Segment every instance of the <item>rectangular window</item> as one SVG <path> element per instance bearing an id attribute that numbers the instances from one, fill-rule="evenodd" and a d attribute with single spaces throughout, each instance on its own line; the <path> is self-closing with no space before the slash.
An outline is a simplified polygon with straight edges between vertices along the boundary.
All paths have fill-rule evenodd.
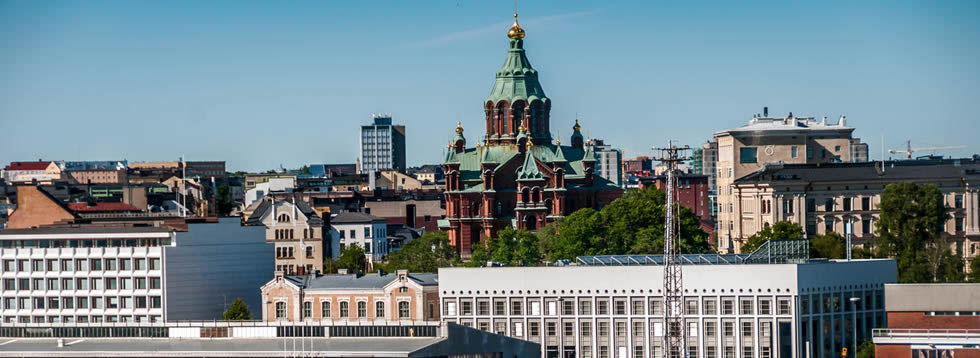
<path id="1" fill-rule="evenodd" d="M 833 212 L 834 210 L 834 199 L 832 198 L 826 198 L 825 200 L 824 207 L 824 211 L 829 212 Z"/>
<path id="2" fill-rule="evenodd" d="M 600 315 L 608 315 L 609 313 L 608 301 L 607 301 L 602 300 L 598 301 L 598 312 L 596 312 Z"/>
<path id="3" fill-rule="evenodd" d="M 686 303 L 686 312 L 684 312 L 688 315 L 697 315 L 698 313 L 698 304 L 697 300 L 687 300 Z"/>
<path id="4" fill-rule="evenodd" d="M 150 284 L 150 289 L 160 289 L 161 287 L 161 279 L 158 277 L 151 277 L 149 278 Z"/>
<path id="5" fill-rule="evenodd" d="M 793 158 L 797 158 L 798 156 L 798 147 L 796 146 L 792 146 L 791 149 L 791 157 Z"/>
<path id="6" fill-rule="evenodd" d="M 149 262 L 149 269 L 152 270 L 159 270 L 161 269 L 160 258 L 151 258 Z"/>
<path id="7" fill-rule="evenodd" d="M 643 312 L 644 306 L 643 301 L 635 300 L 633 302 L 632 300 L 632 305 L 631 314 L 634 315 L 642 315 L 645 313 Z"/>
<path id="8" fill-rule="evenodd" d="M 727 337 L 731 337 L 734 336 L 734 322 L 723 322 L 723 336 Z"/>
<path id="9" fill-rule="evenodd" d="M 481 301 L 477 303 L 477 314 L 482 316 L 486 316 L 490 314 L 489 303 L 490 302 L 485 301 Z"/>
<path id="10" fill-rule="evenodd" d="M 964 222 L 962 217 L 958 217 L 954 219 L 954 226 L 955 232 L 962 232 L 963 230 L 963 226 Z"/>
<path id="11" fill-rule="evenodd" d="M 834 223 L 833 218 L 826 218 L 824 224 L 825 222 L 825 233 L 829 233 L 834 232 Z"/>
<path id="12" fill-rule="evenodd" d="M 870 235 L 871 233 L 871 220 L 869 219 L 862 219 L 862 224 L 861 222 L 862 228 L 862 235 Z"/>
<path id="13" fill-rule="evenodd" d="M 501 316 L 506 314 L 505 311 L 506 309 L 505 305 L 507 304 L 503 301 L 495 301 L 494 304 L 494 315 L 496 315 Z"/>
<path id="14" fill-rule="evenodd" d="M 574 303 L 570 300 L 565 300 L 567 301 L 563 301 L 563 315 L 574 315 Z"/>
<path id="15" fill-rule="evenodd" d="M 739 155 L 739 163 L 757 163 L 757 148 L 753 147 L 744 147 L 740 148 Z"/>
<path id="16" fill-rule="evenodd" d="M 461 307 L 462 315 L 471 315 L 473 314 L 473 310 L 472 303 L 471 301 L 462 301 L 461 303 Z"/>
<path id="17" fill-rule="evenodd" d="M 121 259 L 119 260 L 120 264 L 120 270 L 132 270 L 132 268 L 131 259 Z"/>
<path id="18" fill-rule="evenodd" d="M 843 207 L 843 211 L 851 211 L 851 198 L 843 198 L 842 201 Z"/>
<path id="19" fill-rule="evenodd" d="M 722 301 L 722 314 L 725 315 L 733 315 L 734 313 L 734 300 L 730 298 L 723 298 Z"/>
<path id="20" fill-rule="evenodd" d="M 626 302 L 621 300 L 616 300 L 615 303 L 615 314 L 618 315 L 625 315 L 626 313 Z"/>
<path id="21" fill-rule="evenodd" d="M 713 337 L 717 334 L 716 330 L 717 332 L 716 322 L 712 321 L 705 321 L 704 326 L 704 335 L 709 337 Z"/>
<path id="22" fill-rule="evenodd" d="M 522 306 L 520 301 L 512 301 L 511 304 L 511 315 L 521 315 L 522 313 Z"/>
<path id="23" fill-rule="evenodd" d="M 345 239 L 345 231 L 343 230 L 338 230 L 338 237 L 341 239 Z"/>
<path id="24" fill-rule="evenodd" d="M 814 157 L 813 152 L 813 148 L 811 147 L 807 147 L 806 150 L 807 159 L 811 159 Z"/>
<path id="25" fill-rule="evenodd" d="M 770 299 L 760 299 L 759 304 L 759 314 L 762 315 L 770 315 L 771 313 L 771 301 L 768 300 Z"/>
<path id="26" fill-rule="evenodd" d="M 105 288 L 110 290 L 114 289 L 118 289 L 117 280 L 116 278 L 105 278 Z"/>
<path id="27" fill-rule="evenodd" d="M 592 314 L 592 310 L 591 301 L 585 300 L 579 302 L 579 315 L 590 315 Z"/>
<path id="28" fill-rule="evenodd" d="M 116 259 L 105 259 L 105 264 L 104 266 L 107 271 L 115 271 L 117 268 L 116 263 L 117 263 Z"/>
<path id="29" fill-rule="evenodd" d="M 778 304 L 779 302 L 779 315 L 790 315 L 791 313 L 791 307 L 790 300 L 788 299 L 779 299 Z"/>
<path id="30" fill-rule="evenodd" d="M 865 197 L 861 199 L 862 205 L 861 211 L 862 210 L 867 211 L 871 210 L 870 198 L 869 197 Z"/>
<path id="31" fill-rule="evenodd" d="M 750 321 L 743 321 L 741 324 L 742 331 L 741 332 L 743 337 L 750 337 L 752 334 L 752 322 Z"/>
<path id="32" fill-rule="evenodd" d="M 954 199 L 954 208 L 960 209 L 963 208 L 963 195 L 961 194 L 955 194 Z"/>

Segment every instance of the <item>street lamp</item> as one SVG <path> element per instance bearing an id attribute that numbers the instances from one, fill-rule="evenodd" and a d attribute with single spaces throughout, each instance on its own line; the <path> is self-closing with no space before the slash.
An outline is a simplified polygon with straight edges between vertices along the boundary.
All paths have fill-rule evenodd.
<path id="1" fill-rule="evenodd" d="M 857 302 L 862 299 L 859 297 L 850 297 L 849 300 L 852 306 L 852 341 L 854 354 L 856 355 L 858 347 L 857 339 L 856 322 L 856 318 Z"/>

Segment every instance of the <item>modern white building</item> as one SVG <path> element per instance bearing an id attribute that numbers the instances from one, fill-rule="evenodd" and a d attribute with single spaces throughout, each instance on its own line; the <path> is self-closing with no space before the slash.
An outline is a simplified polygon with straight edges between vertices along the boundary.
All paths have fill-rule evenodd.
<path id="1" fill-rule="evenodd" d="M 406 138 L 405 125 L 392 125 L 392 114 L 374 114 L 372 124 L 361 126 L 360 135 L 360 151 L 361 173 L 371 173 L 384 170 L 395 170 L 401 172 L 406 170 Z"/>
<path id="2" fill-rule="evenodd" d="M 165 228 L 138 227 L 134 228 L 108 228 L 86 229 L 81 228 L 17 229 L 0 231 L 0 300 L 0 320 L 5 323 L 110 322 L 157 322 L 166 319 L 164 262 L 165 248 L 175 246 L 175 233 Z"/>
<path id="3" fill-rule="evenodd" d="M 764 253 L 751 255 L 685 255 L 683 268 L 687 351 L 693 357 L 829 357 L 838 354 L 842 345 L 850 340 L 852 325 L 856 324 L 859 342 L 869 338 L 872 327 L 884 326 L 883 286 L 896 281 L 896 263 L 892 260 L 788 260 Z M 580 257 L 577 264 L 559 267 L 440 268 L 439 287 L 443 320 L 541 343 L 542 357 L 631 358 L 663 356 L 664 307 L 662 302 L 663 276 L 662 256 L 602 256 Z M 851 311 L 851 298 L 859 299 L 856 312 Z"/>
<path id="4" fill-rule="evenodd" d="M 275 192 L 288 192 L 295 188 L 295 178 L 270 178 L 265 182 L 255 184 L 254 188 L 247 190 L 245 194 L 245 207 L 248 207 L 257 201 L 260 200 L 270 193 Z"/>
<path id="5" fill-rule="evenodd" d="M 333 216 L 330 221 L 330 232 L 332 255 L 333 259 L 338 259 L 342 251 L 347 245 L 360 245 L 364 250 L 369 264 L 381 260 L 388 253 L 387 232 L 387 226 L 384 219 L 368 214 L 355 212 L 343 212 Z"/>

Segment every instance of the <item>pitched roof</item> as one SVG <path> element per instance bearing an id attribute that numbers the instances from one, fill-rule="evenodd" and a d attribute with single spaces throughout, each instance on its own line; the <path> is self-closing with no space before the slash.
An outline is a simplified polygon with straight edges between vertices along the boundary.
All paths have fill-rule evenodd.
<path id="1" fill-rule="evenodd" d="M 340 212 L 335 216 L 331 217 L 331 223 L 365 223 L 379 221 L 384 221 L 384 219 L 369 214 L 357 212 Z"/>
<path id="2" fill-rule="evenodd" d="M 537 167 L 537 163 L 534 157 L 533 151 L 529 151 L 525 156 L 525 160 L 523 164 L 518 173 L 518 180 L 540 180 L 546 178 L 540 171 Z"/>
<path id="3" fill-rule="evenodd" d="M 362 274 L 332 274 L 313 277 L 314 276 L 287 276 L 286 279 L 298 286 L 305 289 L 380 289 L 398 279 L 398 275 L 394 273 L 374 273 Z M 409 273 L 407 278 L 423 286 L 437 285 L 438 274 L 432 273 Z"/>
<path id="4" fill-rule="evenodd" d="M 83 203 L 71 203 L 67 204 L 70 210 L 77 212 L 115 212 L 138 211 L 142 211 L 138 208 L 129 204 L 121 202 L 99 202 L 94 205 L 90 205 L 87 203 L 81 202 Z"/>
<path id="5" fill-rule="evenodd" d="M 53 162 L 49 161 L 33 161 L 31 162 L 12 162 L 3 169 L 5 170 L 45 170 Z"/>
<path id="6" fill-rule="evenodd" d="M 262 220 L 263 216 L 272 208 L 272 201 L 267 198 L 266 199 L 260 200 L 245 224 L 247 226 L 254 226 L 263 225 Z M 322 225 L 323 223 L 317 212 L 304 201 L 295 202 L 297 208 L 307 219 L 308 224 L 314 226 Z M 280 200 L 282 201 L 276 201 L 277 204 L 281 203 L 292 204 L 290 201 Z"/>

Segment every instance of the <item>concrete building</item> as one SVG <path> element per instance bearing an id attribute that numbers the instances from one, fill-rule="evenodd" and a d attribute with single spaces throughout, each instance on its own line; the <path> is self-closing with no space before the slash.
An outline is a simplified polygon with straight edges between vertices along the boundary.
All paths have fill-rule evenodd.
<path id="1" fill-rule="evenodd" d="M 282 177 L 268 177 L 263 175 L 259 178 L 252 177 L 251 175 L 246 175 L 246 189 L 244 206 L 247 207 L 251 206 L 271 193 L 284 192 L 289 192 L 296 188 L 296 184 L 297 180 L 295 174 L 289 174 Z"/>
<path id="2" fill-rule="evenodd" d="M 413 228 L 423 228 L 427 231 L 433 231 L 438 230 L 438 221 L 444 217 L 445 212 L 441 200 L 435 199 L 420 199 L 394 200 L 366 201 L 364 205 L 365 212 L 383 219 L 389 224 L 401 224 Z"/>
<path id="3" fill-rule="evenodd" d="M 953 252 L 962 252 L 966 267 L 980 252 L 980 162 L 980 158 L 962 159 L 889 161 L 884 163 L 884 169 L 880 162 L 770 165 L 759 171 L 736 180 L 730 187 L 733 191 L 730 203 L 724 205 L 721 209 L 728 219 L 723 224 L 722 237 L 726 236 L 732 239 L 730 244 L 723 240 L 720 247 L 738 249 L 745 240 L 765 226 L 781 221 L 797 223 L 804 229 L 808 237 L 829 232 L 845 235 L 845 224 L 851 223 L 853 244 L 860 245 L 875 237 L 875 229 L 880 213 L 880 194 L 888 184 L 906 182 L 934 185 L 942 192 L 944 203 L 950 216 L 944 228 L 951 239 Z"/>
<path id="4" fill-rule="evenodd" d="M 684 278 L 687 341 L 689 357 L 833 357 L 851 338 L 852 317 L 856 314 L 859 340 L 869 338 L 872 328 L 884 325 L 883 284 L 896 282 L 895 260 L 872 260 L 836 261 L 780 258 L 774 251 L 754 255 L 685 255 Z M 439 287 L 443 320 L 539 343 L 544 357 L 662 357 L 663 350 L 662 256 L 602 256 L 578 258 L 578 265 L 555 267 L 440 268 Z M 861 297 L 861 303 L 854 312 L 848 302 L 851 297 Z"/>
<path id="5" fill-rule="evenodd" d="M 362 125 L 360 131 L 360 153 L 361 173 L 371 173 L 383 170 L 393 170 L 402 172 L 406 170 L 406 137 L 405 125 L 392 125 L 392 114 L 372 114 L 373 123 L 368 125 Z"/>
<path id="6" fill-rule="evenodd" d="M 389 170 L 375 172 L 375 175 L 374 189 L 391 190 L 418 190 L 422 188 L 422 184 L 421 181 L 412 176 L 397 171 Z"/>
<path id="7" fill-rule="evenodd" d="M 263 300 L 262 321 L 345 322 L 398 321 L 440 321 L 437 274 L 427 273 L 410 273 L 406 270 L 400 270 L 395 273 L 347 273 L 343 270 L 340 274 L 297 276 L 278 276 L 261 287 Z"/>
<path id="8" fill-rule="evenodd" d="M 287 275 L 305 275 L 315 272 L 323 272 L 323 262 L 325 255 L 330 255 L 328 240 L 324 240 L 325 223 L 317 212 L 305 202 L 295 200 L 290 201 L 282 200 L 277 201 L 270 197 L 263 200 L 244 223 L 249 226 L 260 226 L 265 228 L 265 241 L 275 245 L 275 271 L 280 271 Z"/>
<path id="9" fill-rule="evenodd" d="M 49 161 L 38 161 L 36 162 L 12 162 L 3 169 L 1 176 L 7 184 L 24 183 L 50 184 L 62 178 L 62 171 L 55 162 Z"/>
<path id="10" fill-rule="evenodd" d="M 596 165 L 595 170 L 598 175 L 616 185 L 622 185 L 623 181 L 623 172 L 622 151 L 604 143 L 604 140 L 594 138 L 590 142 L 596 157 Z"/>
<path id="11" fill-rule="evenodd" d="M 369 214 L 353 212 L 342 212 L 330 217 L 330 229 L 332 256 L 333 260 L 339 258 L 342 251 L 347 245 L 359 245 L 364 249 L 369 266 L 375 262 L 381 261 L 388 252 L 387 229 L 384 219 Z"/>
<path id="12" fill-rule="evenodd" d="M 826 117 L 819 121 L 812 117 L 796 117 L 791 114 L 783 118 L 769 117 L 767 107 L 761 115 L 756 115 L 744 126 L 714 133 L 713 142 L 717 143 L 718 155 L 715 163 L 718 213 L 720 249 L 725 250 L 732 248 L 737 249 L 738 243 L 731 243 L 732 239 L 740 239 L 731 232 L 739 232 L 740 229 L 732 211 L 724 210 L 736 202 L 733 184 L 736 180 L 759 170 L 767 163 L 807 164 L 866 161 L 867 146 L 852 136 L 854 128 L 846 125 L 845 117 L 841 116 L 837 123 L 828 123 Z M 857 148 L 863 148 L 864 157 L 855 156 L 863 151 Z"/>
<path id="13" fill-rule="evenodd" d="M 74 170 L 66 171 L 69 177 L 79 184 L 124 184 L 128 183 L 128 169 L 88 169 L 86 170 Z"/>
<path id="14" fill-rule="evenodd" d="M 887 312 L 887 328 L 875 329 L 874 340 L 876 357 L 980 357 L 980 284 L 887 284 L 885 288 L 885 308 Z"/>
<path id="15" fill-rule="evenodd" d="M 334 357 L 437 358 L 448 357 L 484 357 L 537 358 L 540 351 L 538 344 L 457 325 L 437 322 L 409 322 L 393 321 L 350 324 L 230 321 L 194 322 L 92 324 L 66 323 L 24 324 L 20 323 L 0 326 L 0 357 L 160 357 L 300 357 L 311 356 Z"/>

